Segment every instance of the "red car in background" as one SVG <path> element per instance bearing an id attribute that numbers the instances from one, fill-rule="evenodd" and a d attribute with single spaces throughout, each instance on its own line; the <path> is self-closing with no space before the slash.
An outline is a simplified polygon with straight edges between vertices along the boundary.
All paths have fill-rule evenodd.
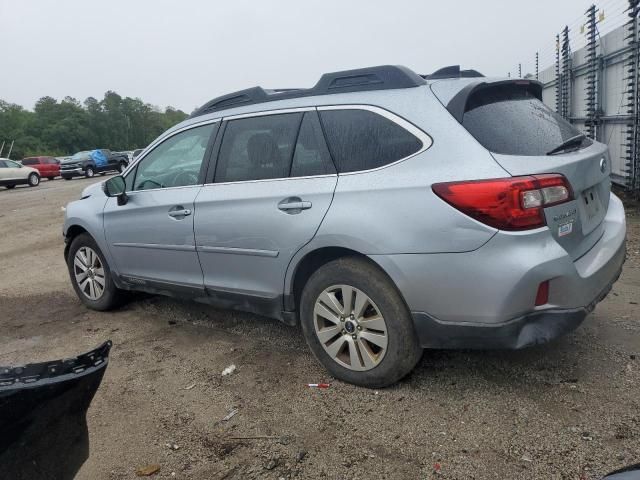
<path id="1" fill-rule="evenodd" d="M 39 156 L 37 157 L 30 157 L 24 158 L 21 162 L 24 166 L 28 166 L 37 169 L 41 177 L 45 177 L 51 180 L 60 175 L 60 168 L 59 161 L 53 157 L 43 156 Z"/>

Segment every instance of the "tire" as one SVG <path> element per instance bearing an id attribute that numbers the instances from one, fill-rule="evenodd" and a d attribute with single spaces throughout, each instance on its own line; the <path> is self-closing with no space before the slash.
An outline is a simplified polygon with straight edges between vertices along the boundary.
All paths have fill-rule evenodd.
<path id="1" fill-rule="evenodd" d="M 53 181 L 55 178 L 56 177 L 47 177 L 49 181 Z"/>
<path id="2" fill-rule="evenodd" d="M 93 167 L 91 166 L 87 166 L 85 170 L 85 177 L 87 178 L 91 178 L 95 176 L 95 171 Z"/>
<path id="3" fill-rule="evenodd" d="M 64 178 L 66 180 L 72 180 L 72 177 L 61 177 Z"/>
<path id="4" fill-rule="evenodd" d="M 14 184 L 10 184 L 12 185 L 8 185 L 4 186 L 8 189 L 12 189 L 15 188 L 16 185 Z"/>
<path id="5" fill-rule="evenodd" d="M 421 358 L 422 353 L 408 308 L 391 280 L 377 267 L 368 261 L 357 257 L 344 257 L 325 264 L 312 274 L 303 289 L 300 301 L 300 315 L 303 334 L 313 354 L 333 376 L 346 382 L 369 388 L 380 388 L 393 384 L 409 373 Z M 334 313 L 342 308 L 342 313 L 329 322 L 321 315 L 316 315 L 316 302 L 321 300 L 321 296 L 326 299 L 335 298 L 339 303 L 333 305 Z M 366 298 L 362 316 L 357 312 L 343 321 L 339 318 L 344 312 L 344 296 L 341 292 L 348 292 L 351 287 L 354 308 L 347 308 L 348 312 L 358 309 L 358 299 Z M 342 342 L 337 354 L 331 355 L 326 348 L 338 346 L 338 342 Z M 321 343 L 318 331 L 325 333 L 325 343 Z M 369 342 L 368 338 L 384 344 L 384 348 Z M 354 362 L 351 351 L 358 350 Z M 324 304 L 318 304 L 321 312 Z M 334 297 L 325 296 L 327 292 Z M 365 355 L 369 362 L 364 362 Z"/>
<path id="6" fill-rule="evenodd" d="M 84 305 L 93 310 L 104 311 L 113 309 L 122 304 L 126 293 L 121 290 L 117 289 L 113 281 L 111 272 L 103 254 L 94 239 L 88 233 L 83 233 L 74 238 L 69 249 L 67 260 L 67 264 L 71 282 L 77 295 Z M 79 285 L 77 274 L 81 274 L 86 271 L 87 266 L 93 268 L 92 278 L 96 280 L 92 285 L 88 285 L 93 281 L 90 277 L 88 283 L 84 282 L 90 275 L 86 275 Z M 95 283 L 99 284 L 100 272 L 102 272 L 102 279 L 105 285 L 97 298 L 91 298 L 90 294 L 92 291 L 97 294 L 99 290 Z M 84 263 L 81 259 L 81 265 L 76 265 L 76 256 L 81 249 L 80 258 L 84 258 Z M 97 256 L 97 260 L 90 264 L 92 256 L 87 254 L 89 250 Z M 84 265 L 85 270 L 81 270 Z"/>
<path id="7" fill-rule="evenodd" d="M 39 175 L 35 173 L 31 173 L 28 177 L 28 184 L 30 187 L 34 187 L 39 185 L 40 181 L 40 177 Z"/>

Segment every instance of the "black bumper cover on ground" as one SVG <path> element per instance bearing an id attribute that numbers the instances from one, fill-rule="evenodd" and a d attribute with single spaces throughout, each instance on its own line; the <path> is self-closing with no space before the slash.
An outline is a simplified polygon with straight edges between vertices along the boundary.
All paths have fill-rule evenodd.
<path id="1" fill-rule="evenodd" d="M 15 367 L 0 367 L 0 477 L 10 479 L 72 479 L 89 456 L 89 446 L 86 413 L 90 403 L 100 384 L 106 369 L 111 342 L 107 341 L 96 349 L 74 358 Z"/>
<path id="2" fill-rule="evenodd" d="M 422 348 L 453 349 L 519 349 L 549 342 L 576 329 L 601 300 L 605 298 L 622 272 L 622 264 L 619 269 L 612 280 L 588 306 L 575 309 L 562 309 L 534 312 L 500 324 L 473 324 L 442 322 L 423 312 L 412 312 L 414 324 Z M 622 262 L 627 254 L 623 253 Z"/>

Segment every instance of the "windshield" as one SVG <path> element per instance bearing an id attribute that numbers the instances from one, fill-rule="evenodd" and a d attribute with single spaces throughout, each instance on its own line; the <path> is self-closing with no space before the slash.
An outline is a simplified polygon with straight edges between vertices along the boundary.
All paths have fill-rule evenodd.
<path id="1" fill-rule="evenodd" d="M 90 156 L 90 152 L 88 151 L 84 151 L 74 154 L 71 158 L 71 160 L 82 160 L 87 158 Z"/>
<path id="2" fill-rule="evenodd" d="M 462 124 L 484 147 L 493 152 L 501 154 L 529 156 L 545 155 L 567 140 L 582 133 L 552 110 L 527 90 L 514 85 L 483 89 L 469 98 L 463 118 Z M 585 138 L 581 141 L 566 148 L 582 148 L 591 144 L 590 140 Z"/>

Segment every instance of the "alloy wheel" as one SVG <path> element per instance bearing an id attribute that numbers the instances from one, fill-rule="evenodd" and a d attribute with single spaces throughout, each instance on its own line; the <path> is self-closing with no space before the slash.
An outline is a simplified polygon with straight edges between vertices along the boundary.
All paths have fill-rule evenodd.
<path id="1" fill-rule="evenodd" d="M 324 290 L 318 297 L 314 306 L 314 327 L 316 335 L 326 353 L 336 362 L 347 369 L 358 371 L 365 371 L 376 367 L 383 359 L 387 351 L 388 335 L 386 323 L 378 307 L 365 293 L 354 287 L 347 285 L 334 285 Z"/>
<path id="2" fill-rule="evenodd" d="M 74 271 L 75 279 L 80 290 L 85 296 L 91 300 L 98 300 L 103 294 L 105 289 L 106 281 L 104 268 L 98 255 L 91 247 L 83 246 L 76 251 L 73 267 Z"/>

